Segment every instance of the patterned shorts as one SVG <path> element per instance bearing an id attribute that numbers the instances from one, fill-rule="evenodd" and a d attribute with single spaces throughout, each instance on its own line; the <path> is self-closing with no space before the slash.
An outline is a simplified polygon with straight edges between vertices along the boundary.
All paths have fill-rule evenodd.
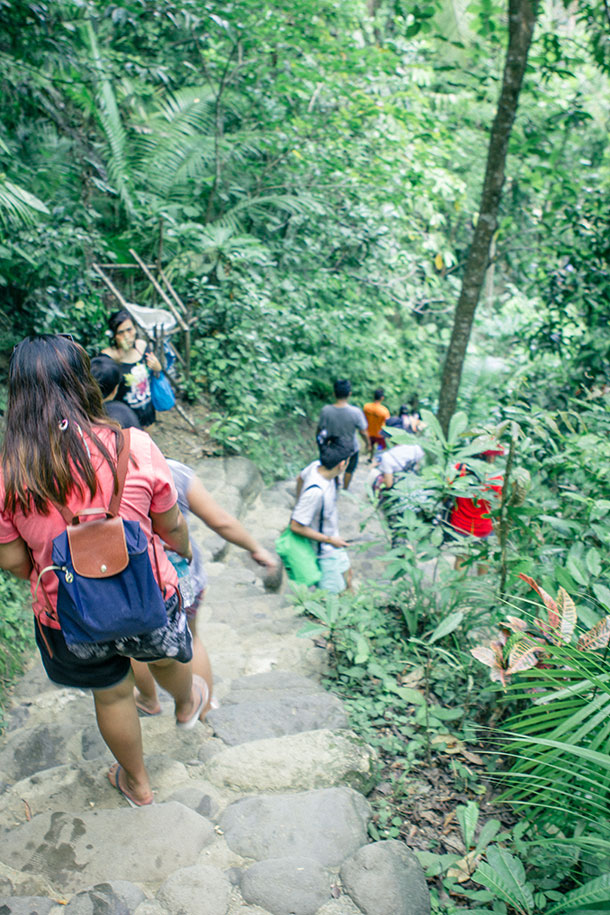
<path id="1" fill-rule="evenodd" d="M 169 658 L 185 664 L 192 659 L 192 639 L 185 614 L 180 605 L 178 595 L 174 594 L 166 603 L 167 624 L 149 633 L 102 643 L 80 643 L 68 646 L 61 631 L 36 624 L 36 638 L 46 672 L 51 680 L 61 685 L 84 688 L 107 688 L 121 681 L 130 672 L 130 658 L 146 662 Z"/>

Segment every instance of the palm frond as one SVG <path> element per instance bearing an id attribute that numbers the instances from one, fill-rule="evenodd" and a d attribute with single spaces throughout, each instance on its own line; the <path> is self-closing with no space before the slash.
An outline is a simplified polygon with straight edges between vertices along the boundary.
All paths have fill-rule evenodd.
<path id="1" fill-rule="evenodd" d="M 45 204 L 37 197 L 21 187 L 12 183 L 0 175 L 0 222 L 5 225 L 13 223 L 19 223 L 25 225 L 31 225 L 37 222 L 41 215 L 49 215 L 49 211 Z"/>
<path id="2" fill-rule="evenodd" d="M 263 217 L 268 219 L 274 209 L 283 213 L 295 216 L 308 216 L 323 213 L 323 207 L 310 195 L 271 194 L 245 198 L 241 200 L 215 220 L 220 224 L 229 224 L 243 215 Z"/>
<path id="3" fill-rule="evenodd" d="M 98 78 L 98 102 L 97 115 L 109 147 L 108 171 L 128 214 L 133 214 L 133 204 L 130 191 L 131 179 L 129 171 L 127 155 L 127 138 L 120 115 L 116 98 L 111 80 L 107 76 L 91 20 L 87 18 L 83 34 L 88 45 L 94 69 Z"/>
<path id="4" fill-rule="evenodd" d="M 562 829 L 577 817 L 587 824 L 587 834 L 595 834 L 601 824 L 610 820 L 610 677 L 605 660 L 601 655 L 564 645 L 549 647 L 548 666 L 522 675 L 522 684 L 510 684 L 510 697 L 528 698 L 531 704 L 510 719 L 501 737 L 501 753 L 511 762 L 510 769 L 502 778 L 504 789 L 502 799 L 519 806 L 528 818 L 546 821 Z"/>

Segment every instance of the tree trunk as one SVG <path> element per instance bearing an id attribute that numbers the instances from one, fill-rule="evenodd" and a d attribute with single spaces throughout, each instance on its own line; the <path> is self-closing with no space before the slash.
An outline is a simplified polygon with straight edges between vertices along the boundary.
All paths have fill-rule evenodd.
<path id="1" fill-rule="evenodd" d="M 489 261 L 490 246 L 497 224 L 497 215 L 505 174 L 505 166 L 509 139 L 514 121 L 536 18 L 536 0 L 509 0 L 509 37 L 501 91 L 489 141 L 486 169 L 477 223 L 466 265 L 459 299 L 456 307 L 452 332 L 443 372 L 439 402 L 438 418 L 445 435 L 456 406 L 461 377 L 475 312 L 479 299 Z"/>

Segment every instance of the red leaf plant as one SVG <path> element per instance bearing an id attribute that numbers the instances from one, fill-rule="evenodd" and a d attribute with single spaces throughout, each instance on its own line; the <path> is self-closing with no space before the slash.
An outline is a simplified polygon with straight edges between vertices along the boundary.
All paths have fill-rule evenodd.
<path id="1" fill-rule="evenodd" d="M 556 601 L 530 577 L 522 574 L 518 576 L 539 594 L 547 610 L 547 620 L 537 618 L 531 623 L 509 615 L 499 626 L 501 639 L 492 642 L 487 646 L 479 645 L 469 650 L 473 657 L 490 668 L 491 680 L 500 682 L 505 689 L 512 674 L 537 667 L 541 668 L 547 666 L 544 662 L 548 657 L 547 645 L 563 646 L 572 643 L 577 621 L 576 607 L 569 594 L 560 586 Z M 576 644 L 578 650 L 597 650 L 606 648 L 610 640 L 610 616 L 606 616 L 591 629 L 580 636 Z"/>

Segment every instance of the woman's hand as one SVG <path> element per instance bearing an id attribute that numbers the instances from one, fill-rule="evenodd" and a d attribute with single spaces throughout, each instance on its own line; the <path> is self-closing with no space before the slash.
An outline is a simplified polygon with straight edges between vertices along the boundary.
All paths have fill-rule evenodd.
<path id="1" fill-rule="evenodd" d="M 162 371 L 162 367 L 160 361 L 153 352 L 148 352 L 146 355 L 146 364 L 150 371 L 157 375 Z"/>
<path id="2" fill-rule="evenodd" d="M 258 564 L 267 568 L 271 571 L 275 570 L 277 566 L 277 562 L 274 558 L 268 551 L 261 547 L 257 547 L 257 549 L 251 551 L 251 556 Z"/>

